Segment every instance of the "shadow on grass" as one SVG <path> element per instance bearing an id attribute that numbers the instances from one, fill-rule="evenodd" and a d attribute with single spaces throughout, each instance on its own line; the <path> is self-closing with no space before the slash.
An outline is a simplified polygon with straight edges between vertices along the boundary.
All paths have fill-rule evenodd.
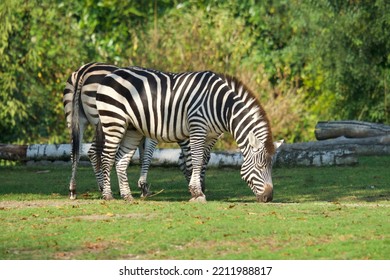
<path id="1" fill-rule="evenodd" d="M 294 202 L 327 201 L 333 202 L 350 201 L 373 202 L 390 200 L 390 176 L 388 167 L 390 164 L 390 157 L 369 157 L 360 159 L 360 164 L 355 166 L 311 168 L 287 168 L 275 169 L 274 178 L 275 201 L 280 202 Z"/>
<path id="2" fill-rule="evenodd" d="M 369 202 L 388 201 L 390 197 L 390 176 L 387 169 L 390 164 L 390 157 L 372 157 L 362 159 L 360 164 L 352 167 L 292 168 L 277 168 L 273 170 L 274 193 L 274 202 L 281 203 L 311 202 L 318 201 L 354 201 Z M 68 196 L 68 185 L 71 171 L 70 166 L 18 166 L 14 167 L 0 167 L 0 194 L 5 199 L 18 199 L 48 198 L 58 198 L 63 199 Z M 206 180 L 206 196 L 208 201 L 251 203 L 256 203 L 255 196 L 246 184 L 240 177 L 240 172 L 238 168 L 225 168 L 219 169 L 211 168 L 207 171 Z M 147 199 L 153 201 L 188 201 L 190 197 L 186 181 L 178 168 L 151 167 L 148 180 L 154 192 L 159 194 Z M 91 167 L 79 167 L 77 179 L 79 199 L 99 199 L 100 195 L 93 172 Z M 139 174 L 139 166 L 129 166 L 128 175 L 134 197 L 139 199 L 140 193 L 136 184 Z M 120 199 L 116 175 L 113 171 L 111 185 L 115 197 Z"/>

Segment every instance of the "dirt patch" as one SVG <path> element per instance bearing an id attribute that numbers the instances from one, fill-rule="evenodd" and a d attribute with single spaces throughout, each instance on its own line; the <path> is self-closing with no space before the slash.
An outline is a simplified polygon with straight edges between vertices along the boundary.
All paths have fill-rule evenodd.
<path id="1" fill-rule="evenodd" d="M 102 254 L 105 250 L 111 247 L 109 242 L 85 242 L 80 248 L 75 250 L 71 251 L 56 252 L 53 256 L 53 259 L 62 260 L 80 259 L 83 255 L 87 254 L 98 255 Z"/>
<path id="2" fill-rule="evenodd" d="M 96 201 L 80 200 L 64 200 L 57 199 L 53 200 L 45 200 L 23 201 L 0 201 L 0 209 L 4 210 L 7 209 L 28 208 L 54 207 L 67 206 L 71 205 L 77 207 L 81 205 L 91 204 L 96 203 Z"/>
<path id="3" fill-rule="evenodd" d="M 153 215 L 148 213 L 138 213 L 118 214 L 108 213 L 101 215 L 97 214 L 91 215 L 87 215 L 77 216 L 71 217 L 71 219 L 75 219 L 92 221 L 109 220 L 113 218 L 118 218 L 137 219 L 145 219 L 150 220 L 154 219 L 157 215 Z"/>

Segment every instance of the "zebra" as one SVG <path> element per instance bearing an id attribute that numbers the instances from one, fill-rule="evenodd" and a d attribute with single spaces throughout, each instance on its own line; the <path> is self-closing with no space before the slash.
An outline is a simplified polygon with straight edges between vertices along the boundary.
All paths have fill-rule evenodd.
<path id="1" fill-rule="evenodd" d="M 117 167 L 118 177 L 121 177 L 120 192 L 124 199 L 133 197 L 127 181 L 126 168 L 140 142 L 145 136 L 160 142 L 171 142 L 188 141 L 191 152 L 192 170 L 188 188 L 191 195 L 190 201 L 206 202 L 206 197 L 201 188 L 201 176 L 207 153 L 222 133 L 227 132 L 231 133 L 243 155 L 243 163 L 241 167 L 241 176 L 251 189 L 259 202 L 270 202 L 273 198 L 273 187 L 271 174 L 272 164 L 272 156 L 283 141 L 273 143 L 271 130 L 269 121 L 264 110 L 252 92 L 239 80 L 230 76 L 208 71 L 173 73 L 138 67 L 127 67 L 115 71 L 104 78 L 97 91 L 96 101 L 99 117 L 96 133 L 98 162 L 103 178 L 103 198 L 107 200 L 113 199 L 110 183 L 110 173 L 115 159 Z"/>
<path id="2" fill-rule="evenodd" d="M 76 199 L 76 174 L 77 166 L 80 155 L 80 148 L 86 126 L 90 124 L 95 127 L 98 121 L 98 113 L 96 107 L 96 92 L 101 80 L 108 74 L 120 68 L 106 63 L 91 62 L 82 66 L 71 74 L 68 79 L 63 94 L 63 102 L 65 115 L 67 126 L 70 131 L 72 142 L 72 173 L 69 186 L 69 195 L 70 199 Z M 141 189 L 141 198 L 150 194 L 150 187 L 147 181 L 147 177 L 153 154 L 157 144 L 157 141 L 145 137 L 139 146 L 141 166 L 141 171 L 137 186 Z M 188 181 L 191 165 L 187 164 L 190 160 L 190 153 L 188 145 L 188 140 L 178 144 L 183 148 L 179 158 L 179 166 Z M 100 190 L 102 187 L 102 180 L 100 171 L 97 167 L 95 142 L 92 142 L 92 146 L 88 152 L 98 183 Z"/>
<path id="3" fill-rule="evenodd" d="M 65 88 L 63 92 L 63 102 L 65 115 L 67 126 L 70 131 L 72 142 L 72 173 L 69 186 L 69 195 L 70 199 L 76 199 L 76 172 L 80 154 L 80 148 L 86 126 L 90 124 L 96 127 L 98 120 L 98 113 L 96 107 L 96 91 L 101 80 L 108 74 L 120 68 L 113 65 L 102 63 L 92 62 L 82 66 L 71 74 L 67 80 Z M 142 156 L 144 152 L 149 154 L 155 149 L 157 142 L 150 139 L 144 139 L 139 145 L 141 164 L 141 173 L 138 185 L 141 189 L 141 196 L 147 196 L 149 192 L 147 181 L 147 173 L 149 168 L 150 160 Z M 88 154 L 98 181 L 99 188 L 102 189 L 102 180 L 100 172 L 97 167 L 95 142 L 93 141 Z"/>

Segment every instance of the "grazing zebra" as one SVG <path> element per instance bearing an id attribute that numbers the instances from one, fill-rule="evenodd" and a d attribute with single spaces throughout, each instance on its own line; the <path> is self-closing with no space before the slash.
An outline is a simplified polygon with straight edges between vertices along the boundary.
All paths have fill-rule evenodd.
<path id="1" fill-rule="evenodd" d="M 95 127 L 98 121 L 98 113 L 96 107 L 96 92 L 101 80 L 108 74 L 120 68 L 113 65 L 92 62 L 84 65 L 70 75 L 67 81 L 63 94 L 63 100 L 66 122 L 71 134 L 72 142 L 72 174 L 69 186 L 71 200 L 76 198 L 76 174 L 77 166 L 80 155 L 80 149 L 84 131 L 87 125 L 91 124 Z M 156 145 L 157 141 L 145 137 L 139 146 L 141 164 L 141 173 L 138 182 L 138 186 L 141 190 L 141 197 L 149 195 L 149 186 L 147 182 L 147 174 Z M 192 166 L 186 164 L 190 158 L 189 143 L 185 141 L 178 144 L 182 147 L 182 152 L 179 159 L 179 167 L 188 179 L 190 171 L 185 169 Z M 95 142 L 92 142 L 92 146 L 88 152 L 94 171 L 98 180 L 99 187 L 102 188 L 102 179 L 100 170 L 96 167 L 96 151 Z"/>
<path id="2" fill-rule="evenodd" d="M 75 179 L 76 175 L 77 165 L 80 155 L 80 149 L 85 128 L 89 123 L 95 127 L 98 121 L 98 113 L 96 107 L 96 91 L 102 79 L 108 74 L 120 68 L 112 65 L 101 63 L 96 63 L 92 62 L 84 65 L 70 75 L 67 81 L 63 94 L 63 101 L 66 120 L 67 125 L 71 133 L 72 143 L 72 174 L 69 187 L 71 200 L 76 198 L 76 183 Z M 147 181 L 147 174 L 151 159 L 141 156 L 140 158 L 142 162 L 141 173 L 138 185 L 141 187 L 142 196 L 146 196 L 149 192 Z M 102 179 L 100 171 L 97 167 L 96 162 L 96 151 L 95 142 L 92 142 L 92 146 L 88 152 L 94 171 L 98 180 L 99 187 L 102 188 Z M 150 139 L 145 139 L 140 144 L 140 152 L 143 156 L 145 149 L 145 154 L 152 156 L 151 152 L 155 149 L 157 142 Z"/>
<path id="3" fill-rule="evenodd" d="M 103 199 L 113 199 L 110 184 L 110 172 L 115 159 L 118 173 L 123 183 L 120 187 L 121 196 L 126 199 L 133 198 L 127 182 L 126 168 L 140 142 L 145 136 L 160 142 L 174 142 L 189 141 L 192 161 L 192 170 L 189 186 L 191 197 L 190 201 L 206 201 L 201 185 L 201 175 L 207 154 L 223 132 L 230 132 L 233 136 L 242 152 L 244 160 L 241 169 L 241 175 L 255 194 L 259 202 L 270 202 L 273 197 L 273 187 L 271 175 L 271 160 L 276 149 L 280 146 L 281 142 L 273 143 L 270 125 L 265 112 L 253 94 L 240 82 L 234 78 L 217 74 L 209 71 L 202 72 L 168 73 L 137 67 L 121 68 L 106 76 L 97 91 L 96 102 L 100 121 L 97 127 L 97 150 L 103 178 Z"/>

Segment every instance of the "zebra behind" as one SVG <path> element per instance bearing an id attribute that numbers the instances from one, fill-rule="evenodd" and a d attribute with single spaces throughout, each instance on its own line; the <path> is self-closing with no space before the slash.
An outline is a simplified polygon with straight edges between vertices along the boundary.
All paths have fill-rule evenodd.
<path id="1" fill-rule="evenodd" d="M 72 144 L 72 174 L 69 187 L 70 199 L 76 199 L 76 172 L 79 159 L 81 146 L 85 129 L 89 124 L 96 127 L 98 120 L 98 113 L 96 107 L 96 92 L 101 80 L 108 74 L 120 68 L 113 65 L 92 62 L 84 65 L 70 75 L 67 81 L 63 94 L 63 100 L 66 122 L 71 134 Z M 153 151 L 155 149 L 157 142 L 150 139 L 144 139 L 139 146 L 141 156 L 140 159 L 142 163 L 140 178 L 138 184 L 141 189 L 141 196 L 145 196 L 149 194 L 149 187 L 146 181 L 150 163 Z M 102 188 L 102 178 L 100 170 L 97 167 L 95 142 L 93 141 L 90 149 L 88 155 L 91 161 L 95 174 L 97 178 L 99 187 Z"/>
<path id="2" fill-rule="evenodd" d="M 76 199 L 76 176 L 77 166 L 80 155 L 80 150 L 85 129 L 89 124 L 96 126 L 98 119 L 98 115 L 96 107 L 96 90 L 104 76 L 118 69 L 116 66 L 100 63 L 89 63 L 82 66 L 77 70 L 71 74 L 66 83 L 66 86 L 63 93 L 63 101 L 67 127 L 70 129 L 72 150 L 71 156 L 72 162 L 72 174 L 69 187 L 70 199 Z M 88 153 L 97 178 L 98 178 L 98 184 L 101 185 L 101 177 L 96 167 L 95 143 L 93 142 L 91 147 Z"/>
<path id="3" fill-rule="evenodd" d="M 230 132 L 236 141 L 243 155 L 244 160 L 241 169 L 241 175 L 255 194 L 259 202 L 267 202 L 273 199 L 273 187 L 271 173 L 271 161 L 276 149 L 280 146 L 281 142 L 273 143 L 269 121 L 264 110 L 251 92 L 240 82 L 232 77 L 220 75 L 209 71 L 202 72 L 168 73 L 137 67 L 130 67 L 117 70 L 104 78 L 97 92 L 96 101 L 100 122 L 97 128 L 98 164 L 101 164 L 103 180 L 103 198 L 112 200 L 112 194 L 110 184 L 110 172 L 115 159 L 117 164 L 127 166 L 141 140 L 146 137 L 162 142 L 174 142 L 189 141 L 192 160 L 192 170 L 189 186 L 191 197 L 190 201 L 207 201 L 201 187 L 201 175 L 205 160 L 206 151 L 211 149 L 219 136 L 224 132 Z M 128 185 L 123 185 L 120 190 L 122 197 L 132 196 Z M 118 149 L 122 151 L 117 159 L 115 153 Z M 123 172 L 121 176 L 128 176 Z"/>

